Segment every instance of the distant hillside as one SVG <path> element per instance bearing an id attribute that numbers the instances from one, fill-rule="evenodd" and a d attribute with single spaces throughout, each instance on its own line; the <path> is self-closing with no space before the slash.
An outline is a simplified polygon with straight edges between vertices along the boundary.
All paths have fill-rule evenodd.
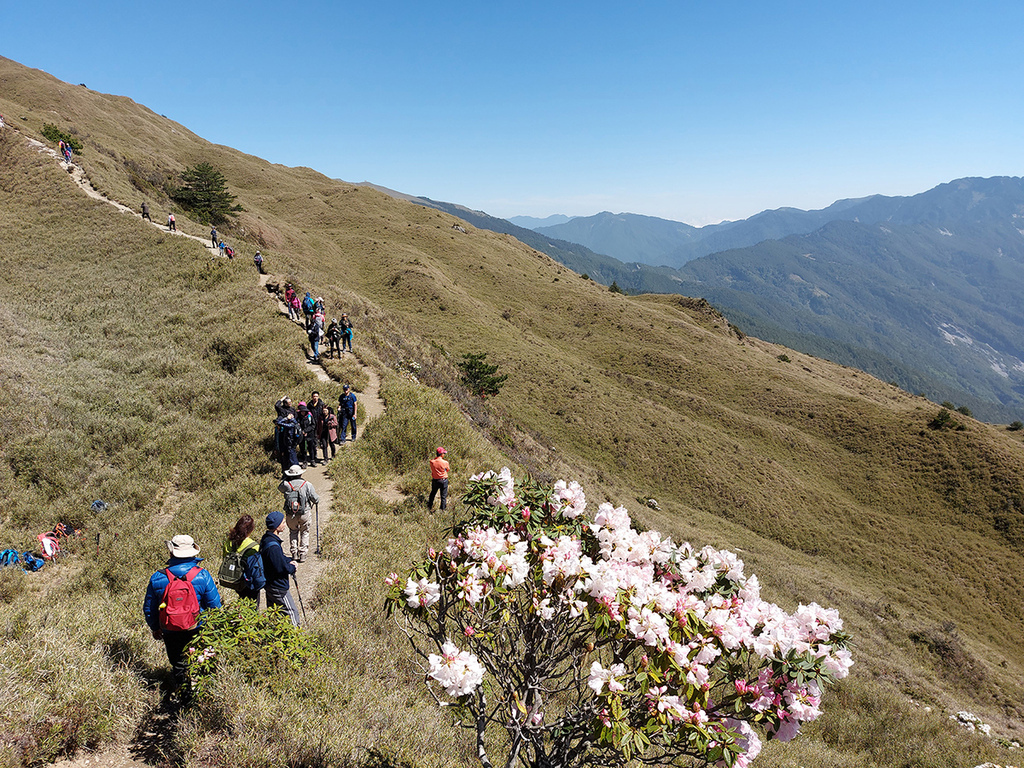
<path id="1" fill-rule="evenodd" d="M 669 263 L 663 256 L 679 247 L 679 243 L 691 241 L 701 230 L 686 224 L 653 217 L 625 213 L 617 214 L 605 212 L 587 217 L 577 217 L 566 223 L 537 229 L 540 234 L 585 245 L 596 252 L 610 255 L 623 261 L 634 261 L 656 266 Z"/>
<path id="2" fill-rule="evenodd" d="M 878 195 L 867 198 L 838 201 L 826 209 L 810 211 L 788 208 L 765 211 L 744 220 L 728 222 L 696 228 L 680 222 L 633 214 L 602 213 L 588 217 L 578 217 L 567 223 L 540 229 L 543 234 L 584 245 L 596 252 L 609 255 L 626 262 L 635 261 L 650 265 L 678 267 L 695 258 L 725 250 L 753 245 L 771 239 L 812 232 L 829 222 L 843 220 L 873 222 L 886 218 L 897 208 L 902 198 L 888 198 Z"/>
<path id="3" fill-rule="evenodd" d="M 539 218 L 528 216 L 517 216 L 509 217 L 507 220 L 516 225 L 525 228 L 535 230 L 540 227 L 551 226 L 557 224 L 562 224 L 570 221 L 572 217 L 561 214 L 554 214 L 543 218 Z"/>
<path id="4" fill-rule="evenodd" d="M 938 401 L 949 400 L 968 407 L 980 417 L 1007 423 L 1024 417 L 1024 255 L 1024 181 L 1018 178 L 963 179 L 898 202 L 883 224 L 833 222 L 815 232 L 704 257 L 682 267 L 680 292 L 706 297 L 748 332 L 862 369 Z"/>

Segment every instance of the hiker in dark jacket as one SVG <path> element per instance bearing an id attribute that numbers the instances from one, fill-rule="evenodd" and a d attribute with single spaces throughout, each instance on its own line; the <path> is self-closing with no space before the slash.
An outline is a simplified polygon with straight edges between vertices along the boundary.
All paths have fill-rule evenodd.
<path id="1" fill-rule="evenodd" d="M 317 447 L 316 420 L 305 403 L 300 401 L 298 416 L 301 443 L 300 462 L 305 466 L 317 466 Z"/>
<path id="2" fill-rule="evenodd" d="M 295 464 L 299 463 L 297 452 L 300 430 L 298 422 L 294 415 L 290 413 L 285 416 L 274 421 L 275 432 L 274 437 L 274 450 L 277 460 L 282 464 L 282 471 Z"/>
<path id="3" fill-rule="evenodd" d="M 284 555 L 280 534 L 286 529 L 285 516 L 281 511 L 274 511 L 266 516 L 266 531 L 260 542 L 260 548 L 266 580 L 267 607 L 280 606 L 285 610 L 295 627 L 300 625 L 299 613 L 289 590 L 289 576 L 293 575 L 296 569 L 294 563 Z"/>
<path id="4" fill-rule="evenodd" d="M 185 651 L 199 632 L 199 622 L 190 630 L 166 630 L 161 627 L 161 604 L 170 581 L 167 571 L 179 579 L 185 579 L 192 569 L 196 569 L 191 580 L 200 610 L 221 607 L 221 599 L 213 576 L 204 568 L 200 566 L 199 548 L 190 535 L 177 535 L 166 542 L 170 555 L 166 569 L 158 570 L 151 576 L 144 600 L 143 611 L 146 622 L 152 633 L 153 638 L 164 642 L 176 685 L 179 689 L 187 680 Z"/>
<path id="5" fill-rule="evenodd" d="M 227 539 L 224 544 L 224 555 L 237 552 L 244 554 L 242 563 L 245 580 L 245 589 L 236 589 L 239 597 L 253 600 L 258 608 L 260 601 L 260 595 L 266 583 L 262 559 L 259 550 L 259 544 L 251 537 L 256 523 L 250 515 L 244 513 L 227 533 Z"/>
<path id="6" fill-rule="evenodd" d="M 339 324 L 341 329 L 341 343 L 342 353 L 346 348 L 351 354 L 352 350 L 351 344 L 353 333 L 353 326 L 347 314 L 343 314 Z"/>
<path id="7" fill-rule="evenodd" d="M 349 425 L 351 425 L 351 438 L 354 442 L 356 438 L 356 427 L 357 399 L 349 384 L 345 384 L 343 388 L 343 393 L 339 400 L 338 418 L 341 426 L 339 436 L 339 442 L 346 442 Z"/>
<path id="8" fill-rule="evenodd" d="M 340 359 L 342 353 L 340 347 L 340 342 L 342 334 L 341 327 L 337 319 L 332 319 L 326 331 L 326 336 L 329 342 L 329 355 L 333 360 L 336 350 Z"/>
<path id="9" fill-rule="evenodd" d="M 278 418 L 284 418 L 290 413 L 293 417 L 297 417 L 297 410 L 292 404 L 292 402 L 289 396 L 285 395 L 280 400 L 275 403 L 275 408 Z"/>

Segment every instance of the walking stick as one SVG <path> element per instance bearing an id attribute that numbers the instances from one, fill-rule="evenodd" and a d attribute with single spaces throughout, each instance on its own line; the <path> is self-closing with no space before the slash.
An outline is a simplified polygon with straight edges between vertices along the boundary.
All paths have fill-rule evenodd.
<path id="1" fill-rule="evenodd" d="M 315 504 L 316 515 L 315 513 L 316 527 L 316 541 L 317 539 L 316 554 L 319 556 L 321 553 L 320 541 L 319 532 L 319 506 L 317 501 Z"/>
<path id="2" fill-rule="evenodd" d="M 305 610 L 304 605 L 298 583 L 297 579 L 294 573 L 292 575 L 293 582 L 295 586 L 298 599 L 304 622 L 308 621 Z"/>

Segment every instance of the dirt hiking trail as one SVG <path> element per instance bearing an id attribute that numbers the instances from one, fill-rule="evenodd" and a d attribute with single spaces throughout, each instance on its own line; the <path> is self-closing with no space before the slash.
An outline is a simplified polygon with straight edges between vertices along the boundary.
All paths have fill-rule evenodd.
<path id="1" fill-rule="evenodd" d="M 72 758 L 52 764 L 53 768 L 160 768 L 180 764 L 182 758 L 174 754 L 175 713 L 162 703 L 144 716 L 130 742 L 114 746 L 96 753 L 80 752 Z M 317 554 L 317 516 L 321 533 L 332 515 L 333 499 L 333 484 L 326 473 L 327 465 L 323 464 L 307 468 L 302 477 L 313 484 L 320 499 L 310 534 L 310 554 L 305 562 L 297 565 L 296 579 L 298 588 L 291 587 L 297 604 L 300 596 L 305 609 L 304 626 L 316 622 L 314 599 L 316 585 L 324 565 Z M 90 198 L 107 204 L 144 222 L 142 214 L 123 204 L 106 197 L 94 187 L 81 167 L 65 161 L 56 150 L 34 139 L 25 137 L 29 145 L 39 152 L 50 156 L 67 171 L 70 179 Z M 369 380 L 366 389 L 356 392 L 362 412 L 358 427 L 360 435 L 368 423 L 385 412 L 385 404 L 380 395 L 380 378 L 377 372 L 354 356 Z M 163 233 L 189 239 L 199 243 L 214 257 L 219 256 L 219 250 L 206 238 L 175 230 L 149 219 L 148 223 Z M 376 491 L 386 502 L 393 503 L 405 498 L 391 483 Z M 321 365 L 307 357 L 304 362 L 317 379 L 326 383 L 333 381 Z M 276 297 L 279 313 L 287 319 L 287 309 L 280 297 Z M 267 479 L 276 488 L 281 478 L 277 474 Z M 259 284 L 265 288 L 269 276 L 260 273 Z M 338 446 L 338 451 L 349 448 L 353 441 L 347 441 Z M 268 404 L 268 416 L 272 416 L 273 404 Z M 286 534 L 284 540 L 286 549 L 288 540 Z M 225 597 L 230 601 L 233 595 L 229 594 Z"/>

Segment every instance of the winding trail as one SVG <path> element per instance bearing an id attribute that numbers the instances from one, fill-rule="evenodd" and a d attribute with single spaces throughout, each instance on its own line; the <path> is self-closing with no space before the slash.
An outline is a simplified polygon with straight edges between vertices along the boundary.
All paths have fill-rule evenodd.
<path id="1" fill-rule="evenodd" d="M 82 752 L 70 758 L 51 765 L 55 768 L 149 768 L 173 764 L 174 726 L 173 714 L 161 704 L 142 719 L 130 743 L 115 745 L 96 753 Z M 141 213 L 104 195 L 95 188 L 79 165 L 65 162 L 56 150 L 32 138 L 25 137 L 28 144 L 39 152 L 50 156 L 66 170 L 70 178 L 88 197 L 107 204 L 144 222 Z M 380 377 L 374 369 L 355 356 L 368 379 L 368 386 L 362 391 L 356 391 L 363 412 L 359 427 L 360 434 L 369 422 L 383 414 L 386 406 L 380 395 Z M 324 566 L 321 556 L 314 556 L 298 566 L 296 576 L 298 587 L 310 624 L 316 620 L 314 602 L 315 588 Z M 317 514 L 321 530 L 332 517 L 333 484 L 326 472 L 326 465 L 306 469 L 304 477 L 312 483 L 320 498 Z M 148 223 L 165 234 L 186 238 L 198 242 L 215 258 L 219 256 L 219 250 L 211 245 L 208 239 L 177 230 L 172 230 L 150 219 Z M 333 381 L 323 366 L 307 358 L 305 364 L 318 380 L 328 383 Z M 387 502 L 396 502 L 405 497 L 391 485 L 376 491 Z M 279 312 L 287 319 L 288 311 L 280 297 L 276 297 Z M 316 527 L 311 532 L 311 553 L 316 550 Z M 259 284 L 265 288 L 270 275 L 260 274 Z M 346 449 L 353 444 L 347 440 L 341 448 Z M 272 481 L 276 489 L 279 480 L 276 475 Z"/>
<path id="2" fill-rule="evenodd" d="M 380 396 L 380 378 L 375 370 L 360 360 L 359 364 L 369 380 L 365 390 L 356 390 L 358 402 L 362 407 L 363 413 L 358 429 L 360 435 L 368 423 L 384 413 L 386 407 Z M 311 622 L 315 620 L 315 610 L 312 599 L 323 567 L 323 559 L 319 556 L 313 556 L 297 566 L 296 578 L 298 585 L 297 593 L 301 595 L 306 614 Z M 319 519 L 318 523 L 321 531 L 332 515 L 333 483 L 326 471 L 326 465 L 322 464 L 316 467 L 309 467 L 302 476 L 312 484 L 321 500 L 315 514 Z M 320 364 L 307 357 L 304 365 L 321 381 L 327 383 L 337 383 Z M 281 297 L 268 291 L 268 295 L 275 298 L 279 314 L 305 334 L 302 324 L 289 320 L 287 307 Z M 310 533 L 310 552 L 316 551 L 316 519 Z M 260 273 L 259 284 L 265 288 L 271 276 Z M 346 449 L 353 445 L 353 441 L 346 441 L 338 448 Z"/>

